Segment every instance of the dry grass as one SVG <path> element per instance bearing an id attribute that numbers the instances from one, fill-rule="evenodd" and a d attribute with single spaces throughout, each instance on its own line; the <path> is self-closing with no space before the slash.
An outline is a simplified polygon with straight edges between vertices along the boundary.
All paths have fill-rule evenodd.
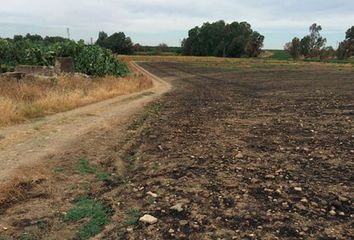
<path id="1" fill-rule="evenodd" d="M 31 78 L 18 81 L 12 79 L 0 79 L 0 126 L 4 126 L 24 121 L 30 119 L 68 110 L 117 96 L 131 93 L 143 90 L 152 87 L 152 81 L 146 77 L 137 73 L 133 73 L 130 77 L 120 78 L 108 76 L 103 78 L 99 78 L 91 79 L 80 76 L 64 75 L 52 80 L 45 79 Z"/>
<path id="2" fill-rule="evenodd" d="M 35 166 L 23 166 L 17 169 L 14 173 L 14 177 L 9 181 L 2 182 L 0 185 L 0 212 L 12 205 L 29 198 L 29 194 L 34 193 L 37 195 L 45 194 L 49 194 L 51 192 L 46 185 L 41 183 L 47 180 L 49 174 L 47 168 L 43 165 L 37 165 Z"/>
<path id="3" fill-rule="evenodd" d="M 189 63 L 206 65 L 215 66 L 221 66 L 225 65 L 234 66 L 247 66 L 256 65 L 265 66 L 263 65 L 270 66 L 274 65 L 276 66 L 280 65 L 288 67 L 289 65 L 294 66 L 325 66 L 334 67 L 349 68 L 353 68 L 354 64 L 339 64 L 333 63 L 313 62 L 309 62 L 286 60 L 281 60 L 258 58 L 225 58 L 221 57 L 201 56 L 156 56 L 134 55 L 123 55 L 119 58 L 126 62 L 136 61 L 147 62 L 189 62 Z"/>

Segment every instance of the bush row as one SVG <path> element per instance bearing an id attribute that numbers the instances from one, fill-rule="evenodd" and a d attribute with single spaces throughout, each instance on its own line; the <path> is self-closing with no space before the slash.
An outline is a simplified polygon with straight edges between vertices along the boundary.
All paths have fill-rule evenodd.
<path id="1" fill-rule="evenodd" d="M 118 60 L 112 53 L 110 50 L 94 45 L 87 45 L 82 41 L 77 42 L 69 40 L 67 40 L 50 44 L 43 44 L 40 42 L 34 42 L 27 39 L 16 41 L 9 39 L 0 39 L 0 72 L 8 71 L 18 64 L 48 66 L 54 65 L 55 57 L 72 57 L 74 60 L 76 71 L 90 75 L 101 76 L 107 75 L 124 76 L 128 74 L 128 69 L 126 65 Z"/>

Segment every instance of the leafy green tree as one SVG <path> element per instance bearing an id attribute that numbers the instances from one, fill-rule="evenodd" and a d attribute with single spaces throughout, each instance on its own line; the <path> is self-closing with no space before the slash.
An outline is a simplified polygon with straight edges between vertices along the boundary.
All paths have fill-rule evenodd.
<path id="1" fill-rule="evenodd" d="M 351 27 L 351 28 L 347 30 L 345 40 L 340 43 L 337 52 L 337 57 L 340 59 L 346 59 L 354 56 L 354 26 Z"/>
<path id="2" fill-rule="evenodd" d="M 300 50 L 301 56 L 302 54 L 305 58 L 309 58 L 310 57 L 311 45 L 311 41 L 310 36 L 306 36 L 302 38 L 300 42 Z"/>
<path id="3" fill-rule="evenodd" d="M 301 46 L 301 54 L 306 58 L 310 58 L 319 57 L 321 49 L 325 46 L 327 40 L 321 36 L 320 32 L 323 28 L 315 23 L 309 27 L 310 34 L 306 36 L 302 39 L 300 44 Z"/>
<path id="4" fill-rule="evenodd" d="M 107 49 L 106 43 L 107 37 L 108 39 L 108 34 L 103 31 L 100 31 L 98 37 L 97 42 L 96 40 L 96 44 L 102 47 L 106 47 Z"/>
<path id="5" fill-rule="evenodd" d="M 169 50 L 169 48 L 167 44 L 165 43 L 161 43 L 157 46 L 157 50 L 161 52 L 168 52 Z"/>
<path id="6" fill-rule="evenodd" d="M 292 57 L 295 60 L 299 59 L 299 58 L 301 54 L 301 43 L 299 38 L 295 37 L 293 40 L 285 45 L 284 50 L 288 52 Z"/>
<path id="7" fill-rule="evenodd" d="M 120 54 L 132 54 L 133 52 L 133 44 L 130 38 L 125 36 L 124 32 L 114 33 L 108 37 L 108 35 L 104 32 L 100 32 L 99 35 L 98 39 L 96 42 L 97 45 L 110 49 L 113 53 Z"/>
<path id="8" fill-rule="evenodd" d="M 188 37 L 182 41 L 182 55 L 206 56 L 233 57 L 249 56 L 254 57 L 259 55 L 260 49 L 263 45 L 264 37 L 251 29 L 251 25 L 246 22 L 234 22 L 230 24 L 227 24 L 222 20 L 212 23 L 206 22 L 200 27 L 196 27 L 188 31 Z"/>
<path id="9" fill-rule="evenodd" d="M 325 47 L 320 50 L 320 58 L 321 60 L 325 60 L 330 59 L 334 57 L 336 52 L 335 51 L 333 47 L 331 46 L 327 46 L 329 47 Z"/>
<path id="10" fill-rule="evenodd" d="M 39 42 L 43 41 L 43 40 L 42 36 L 41 36 L 37 34 L 32 35 L 29 33 L 23 38 L 26 39 L 32 42 Z"/>
<path id="11" fill-rule="evenodd" d="M 250 36 L 247 43 L 246 50 L 248 57 L 258 57 L 261 52 L 261 48 L 263 47 L 264 36 L 255 31 Z"/>

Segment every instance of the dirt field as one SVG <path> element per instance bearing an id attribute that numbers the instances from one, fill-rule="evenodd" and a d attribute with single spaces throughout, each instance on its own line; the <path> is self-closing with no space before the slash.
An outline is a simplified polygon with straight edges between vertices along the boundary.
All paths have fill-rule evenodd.
<path id="1" fill-rule="evenodd" d="M 54 173 L 50 179 L 39 179 L 26 186 L 21 198 L 6 202 L 0 207 L 0 236 L 18 239 L 23 236 L 39 236 L 33 239 L 62 239 L 85 238 L 77 234 L 81 226 L 89 222 L 89 215 L 73 222 L 66 217 L 79 198 L 83 196 L 102 202 L 108 209 L 110 221 L 101 222 L 107 227 L 95 239 L 324 239 L 354 239 L 354 190 L 353 186 L 354 158 L 354 67 L 316 64 L 284 64 L 244 63 L 239 65 L 227 62 L 219 63 L 194 61 L 193 63 L 183 62 L 164 62 L 140 63 L 145 69 L 173 84 L 174 89 L 152 105 L 127 128 L 115 128 L 114 124 L 87 134 L 69 149 L 51 157 L 51 167 Z M 101 171 L 111 172 L 112 176 L 98 181 L 96 171 L 81 171 L 77 164 L 82 155 Z M 137 221 L 143 214 L 150 214 L 158 219 L 157 223 L 150 225 Z M 116 139 L 125 130 L 129 130 L 124 138 Z M 121 160 L 125 161 L 120 165 L 116 164 Z"/>
<path id="2" fill-rule="evenodd" d="M 225 65 L 218 66 L 182 63 L 144 63 L 143 67 L 162 78 L 172 80 L 176 86 L 175 90 L 163 98 L 159 116 L 148 122 L 146 134 L 141 138 L 141 146 L 131 151 L 139 156 L 136 170 L 130 173 L 132 186 L 119 192 L 129 204 L 159 219 L 155 225 L 147 226 L 140 223 L 128 232 L 112 232 L 108 235 L 112 240 L 119 236 L 123 239 L 349 239 L 354 237 L 353 221 L 354 213 L 353 197 L 354 85 L 354 69 L 319 65 L 296 66 L 260 65 L 242 69 Z M 179 202 L 184 210 L 179 212 L 170 208 Z M 155 200 L 146 194 L 147 190 L 159 195 Z"/>

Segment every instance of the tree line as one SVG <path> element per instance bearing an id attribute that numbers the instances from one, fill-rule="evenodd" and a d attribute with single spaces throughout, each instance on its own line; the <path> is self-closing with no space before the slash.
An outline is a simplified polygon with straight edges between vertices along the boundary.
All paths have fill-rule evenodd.
<path id="1" fill-rule="evenodd" d="M 197 26 L 188 32 L 188 37 L 182 41 L 182 55 L 205 56 L 230 57 L 256 57 L 261 53 L 261 49 L 263 46 L 264 36 L 255 31 L 253 31 L 250 24 L 246 22 L 234 22 L 227 24 L 222 20 L 212 23 L 206 22 L 200 27 Z"/>
<path id="2" fill-rule="evenodd" d="M 327 39 L 321 36 L 320 32 L 323 28 L 315 23 L 309 27 L 309 34 L 305 36 L 301 39 L 297 37 L 294 37 L 291 42 L 285 43 L 284 50 L 288 52 L 295 61 L 301 58 L 310 59 L 315 59 L 315 58 L 323 60 L 336 58 L 342 60 L 349 58 L 354 56 L 354 26 L 347 30 L 346 35 L 346 39 L 340 43 L 338 49 L 336 50 L 331 46 L 326 46 Z"/>

